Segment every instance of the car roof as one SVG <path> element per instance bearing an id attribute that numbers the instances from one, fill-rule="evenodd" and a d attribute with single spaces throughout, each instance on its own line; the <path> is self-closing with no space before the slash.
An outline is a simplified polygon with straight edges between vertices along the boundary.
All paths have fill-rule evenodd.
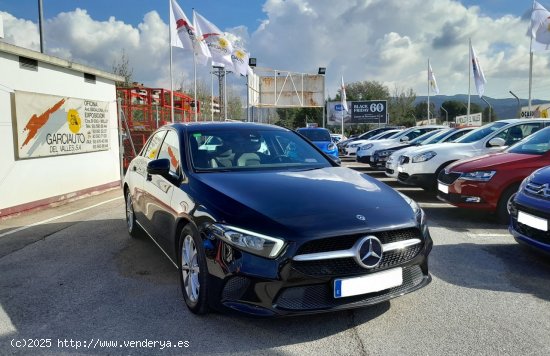
<path id="1" fill-rule="evenodd" d="M 263 130 L 286 131 L 291 131 L 287 129 L 279 126 L 273 125 L 256 123 L 244 122 L 188 122 L 184 123 L 175 123 L 166 125 L 165 127 L 170 127 L 174 128 L 178 130 L 193 130 L 197 129 L 212 130 L 226 129 L 231 130 L 256 130 L 260 129 Z"/>

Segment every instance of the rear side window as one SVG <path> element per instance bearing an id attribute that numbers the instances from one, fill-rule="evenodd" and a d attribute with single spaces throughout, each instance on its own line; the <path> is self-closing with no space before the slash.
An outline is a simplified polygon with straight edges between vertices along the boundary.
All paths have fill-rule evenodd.
<path id="1" fill-rule="evenodd" d="M 160 149 L 158 156 L 159 159 L 164 158 L 169 159 L 170 163 L 170 172 L 175 175 L 179 175 L 179 170 L 181 162 L 180 147 L 178 135 L 176 132 L 169 130 Z"/>
<path id="2" fill-rule="evenodd" d="M 143 151 L 142 156 L 151 159 L 155 159 L 157 156 L 164 137 L 166 133 L 165 129 L 164 131 L 159 131 L 153 134 L 153 135 L 150 139 L 145 150 Z"/>

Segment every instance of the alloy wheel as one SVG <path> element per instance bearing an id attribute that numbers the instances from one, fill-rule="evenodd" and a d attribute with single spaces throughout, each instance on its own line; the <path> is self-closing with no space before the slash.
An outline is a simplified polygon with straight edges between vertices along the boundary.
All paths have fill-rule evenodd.
<path id="1" fill-rule="evenodd" d="M 191 235 L 186 235 L 181 248 L 181 270 L 185 293 L 191 302 L 198 302 L 200 285 L 199 278 L 200 269 L 198 263 L 198 253 L 193 239 Z"/>

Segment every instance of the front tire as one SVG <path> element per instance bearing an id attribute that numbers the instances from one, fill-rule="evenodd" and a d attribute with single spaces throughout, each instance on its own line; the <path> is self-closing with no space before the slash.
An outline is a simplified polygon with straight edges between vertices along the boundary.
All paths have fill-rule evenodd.
<path id="1" fill-rule="evenodd" d="M 180 235 L 178 244 L 179 248 L 179 272 L 181 288 L 185 303 L 190 311 L 199 315 L 208 313 L 207 294 L 207 269 L 204 248 L 198 232 L 196 230 L 192 224 L 187 224 L 183 229 Z"/>
<path id="2" fill-rule="evenodd" d="M 509 206 L 519 188 L 518 183 L 507 188 L 502 194 L 499 200 L 497 207 L 497 219 L 499 223 L 504 224 L 508 224 L 510 220 L 509 210 Z"/>
<path id="3" fill-rule="evenodd" d="M 139 230 L 135 216 L 135 212 L 134 212 L 132 196 L 129 189 L 127 189 L 126 194 L 125 205 L 126 203 L 126 218 L 127 228 L 129 235 L 133 238 L 137 238 L 138 236 L 138 230 Z"/>

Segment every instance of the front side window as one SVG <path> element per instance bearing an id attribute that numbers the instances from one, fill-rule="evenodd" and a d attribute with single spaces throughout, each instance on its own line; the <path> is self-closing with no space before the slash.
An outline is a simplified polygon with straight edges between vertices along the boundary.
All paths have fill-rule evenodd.
<path id="1" fill-rule="evenodd" d="M 506 152 L 512 153 L 523 154 L 527 154 L 540 155 L 544 154 L 550 150 L 550 128 L 546 128 L 548 129 L 541 130 L 529 137 L 509 148 Z"/>
<path id="2" fill-rule="evenodd" d="M 167 131 L 163 130 L 155 133 L 154 133 L 146 147 L 146 149 L 142 152 L 142 156 L 151 159 L 156 159 L 157 156 L 164 137 Z"/>
<path id="3" fill-rule="evenodd" d="M 218 129 L 198 130 L 189 132 L 188 137 L 192 164 L 194 169 L 201 172 L 251 170 L 288 169 L 310 169 L 330 167 L 330 162 L 309 143 L 297 134 L 289 131 L 234 128 L 223 130 Z M 205 147 L 203 143 L 213 141 L 219 144 L 213 150 Z"/>
<path id="4" fill-rule="evenodd" d="M 513 126 L 503 130 L 493 137 L 497 138 L 501 138 L 505 140 L 505 146 L 510 146 L 522 140 L 526 137 L 538 131 L 541 127 L 541 123 L 530 123 L 528 124 L 521 124 Z"/>
<path id="5" fill-rule="evenodd" d="M 169 159 L 170 163 L 170 172 L 175 175 L 179 175 L 179 171 L 181 162 L 180 147 L 178 135 L 175 131 L 170 130 L 167 134 L 161 147 L 158 155 L 158 159 L 164 158 Z"/>
<path id="6" fill-rule="evenodd" d="M 458 143 L 469 143 L 476 142 L 488 136 L 507 124 L 506 122 L 493 122 L 495 123 L 488 124 L 478 128 L 465 135 L 456 141 Z"/>

